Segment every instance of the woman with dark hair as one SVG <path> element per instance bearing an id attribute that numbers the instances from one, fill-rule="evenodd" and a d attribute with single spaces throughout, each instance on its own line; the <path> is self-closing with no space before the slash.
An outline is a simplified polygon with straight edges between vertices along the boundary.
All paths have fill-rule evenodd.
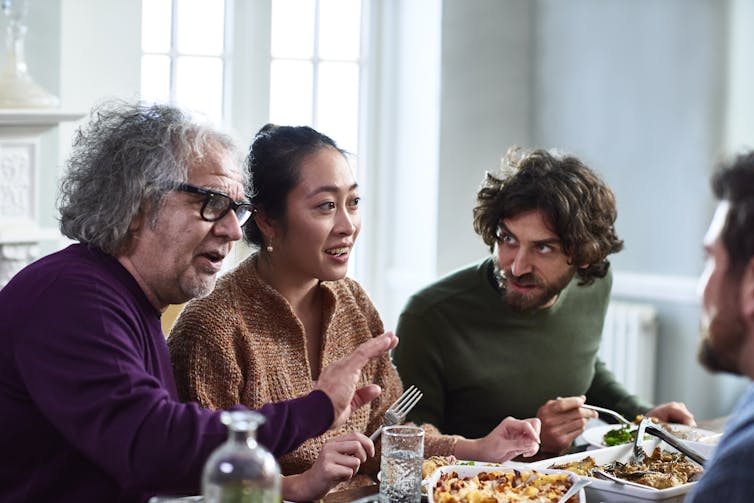
<path id="1" fill-rule="evenodd" d="M 359 188 L 344 152 L 328 137 L 308 127 L 278 127 L 267 125 L 257 134 L 248 156 L 251 201 L 256 211 L 244 229 L 245 239 L 259 250 L 218 281 L 216 289 L 206 298 L 187 304 L 168 339 L 180 395 L 214 409 L 238 403 L 248 405 L 297 397 L 310 391 L 324 365 L 384 331 L 381 319 L 365 291 L 356 281 L 346 276 L 349 259 L 361 227 Z M 362 379 L 379 384 L 383 391 L 377 400 L 355 412 L 346 424 L 308 441 L 295 451 L 281 458 L 283 499 L 300 501 L 320 498 L 342 481 L 352 485 L 370 483 L 379 466 L 372 442 L 363 434 L 370 434 L 381 425 L 385 410 L 404 390 L 400 379 L 387 355 L 364 368 Z M 538 420 L 521 421 L 507 417 L 486 437 L 474 440 L 440 434 L 432 425 L 425 425 L 425 455 L 455 455 L 460 458 L 502 462 L 520 454 L 533 455 L 538 449 Z"/>

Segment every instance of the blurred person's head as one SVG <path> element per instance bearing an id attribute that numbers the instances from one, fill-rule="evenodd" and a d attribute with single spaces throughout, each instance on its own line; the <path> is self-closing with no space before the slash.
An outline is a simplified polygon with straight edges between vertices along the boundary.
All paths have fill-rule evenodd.
<path id="1" fill-rule="evenodd" d="M 329 137 L 307 126 L 278 126 L 269 124 L 262 127 L 253 140 L 247 159 L 251 199 L 255 209 L 254 216 L 243 228 L 246 242 L 259 248 L 261 260 L 306 280 L 336 280 L 345 276 L 352 249 L 361 227 L 358 186 L 345 152 Z"/>
<path id="2" fill-rule="evenodd" d="M 730 372 L 754 377 L 754 263 L 754 151 L 738 156 L 728 163 L 722 163 L 712 178 L 712 189 L 719 202 L 714 216 L 704 239 L 706 258 L 705 270 L 700 281 L 703 309 L 702 329 L 703 335 L 699 356 L 700 361 L 710 370 Z"/>
<path id="3" fill-rule="evenodd" d="M 229 253 L 232 242 L 241 238 L 238 218 L 245 219 L 250 213 L 250 207 L 245 204 L 244 175 L 240 165 L 240 153 L 230 137 L 195 121 L 175 106 L 111 101 L 94 108 L 89 122 L 76 133 L 66 172 L 62 180 L 59 199 L 60 229 L 69 238 L 88 244 L 116 257 L 131 273 L 157 309 L 209 293 L 212 289 L 223 259 Z"/>
<path id="4" fill-rule="evenodd" d="M 578 274 L 582 286 L 606 275 L 609 268 L 608 254 L 620 251 L 624 244 L 617 236 L 614 225 L 617 215 L 614 195 L 600 177 L 575 157 L 544 150 L 527 151 L 513 147 L 507 153 L 497 174 L 487 173 L 477 196 L 477 204 L 474 210 L 474 229 L 489 247 L 495 261 L 496 273 L 506 303 L 518 311 L 551 306 L 564 287 Z"/>

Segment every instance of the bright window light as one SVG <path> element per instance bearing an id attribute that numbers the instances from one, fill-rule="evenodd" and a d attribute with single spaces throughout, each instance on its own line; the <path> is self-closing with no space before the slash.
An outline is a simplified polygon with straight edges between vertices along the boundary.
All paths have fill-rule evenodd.
<path id="1" fill-rule="evenodd" d="M 142 100 L 173 103 L 195 113 L 198 118 L 205 118 L 219 126 L 223 125 L 225 105 L 224 94 L 228 55 L 225 47 L 226 13 L 226 0 L 142 0 L 142 48 L 141 89 Z"/>

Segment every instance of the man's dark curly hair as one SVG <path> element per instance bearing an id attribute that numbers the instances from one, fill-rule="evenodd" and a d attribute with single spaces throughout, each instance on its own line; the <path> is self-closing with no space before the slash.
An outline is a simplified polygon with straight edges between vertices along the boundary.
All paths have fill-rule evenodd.
<path id="1" fill-rule="evenodd" d="M 542 211 L 547 221 L 560 240 L 564 252 L 569 258 L 569 263 L 579 266 L 589 264 L 586 268 L 577 267 L 581 285 L 587 285 L 606 275 L 610 265 L 607 256 L 623 249 L 623 241 L 618 238 L 614 225 L 617 215 L 614 195 L 600 177 L 575 157 L 557 154 L 544 150 L 525 151 L 517 147 L 511 147 L 503 158 L 499 175 L 486 174 L 477 196 L 477 204 L 473 211 L 474 228 L 492 251 L 497 240 L 497 230 L 501 221 L 532 210 Z"/>
<path id="2" fill-rule="evenodd" d="M 721 239 L 730 259 L 731 271 L 739 274 L 754 256 L 754 151 L 737 155 L 731 162 L 720 164 L 712 179 L 713 192 L 718 199 L 728 201 L 730 205 L 721 235 Z"/>

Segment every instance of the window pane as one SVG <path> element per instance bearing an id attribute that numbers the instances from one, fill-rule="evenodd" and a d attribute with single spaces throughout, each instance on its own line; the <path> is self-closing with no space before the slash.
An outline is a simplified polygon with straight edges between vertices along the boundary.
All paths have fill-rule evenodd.
<path id="1" fill-rule="evenodd" d="M 221 58 L 195 57 L 178 57 L 176 61 L 176 104 L 205 115 L 216 125 L 221 124 L 222 114 L 223 80 L 223 64 Z"/>
<path id="2" fill-rule="evenodd" d="M 336 140 L 340 146 L 350 152 L 355 153 L 358 145 L 359 66 L 355 63 L 324 63 L 320 65 L 319 75 L 318 118 L 318 128 Z"/>
<path id="3" fill-rule="evenodd" d="M 271 121 L 280 125 L 312 125 L 312 86 L 313 80 L 311 63 L 294 61 L 273 61 L 271 65 L 270 119 Z"/>
<path id="4" fill-rule="evenodd" d="M 154 102 L 168 102 L 170 98 L 170 57 L 161 55 L 146 55 L 142 57 L 141 70 L 141 91 L 142 99 Z"/>
<path id="5" fill-rule="evenodd" d="M 286 57 L 291 58 L 309 58 L 313 57 L 314 31 L 314 20 L 315 4 L 314 0 L 272 0 L 271 49 L 272 58 Z"/>
<path id="6" fill-rule="evenodd" d="M 325 59 L 358 60 L 360 53 L 360 30 L 361 0 L 320 0 L 320 26 L 319 57 Z"/>
<path id="7" fill-rule="evenodd" d="M 177 51 L 186 54 L 213 55 L 219 55 L 223 52 L 224 0 L 178 0 L 176 8 L 177 20 Z"/>
<path id="8" fill-rule="evenodd" d="M 142 50 L 146 52 L 161 52 L 165 53 L 170 50 L 171 24 L 171 0 L 142 0 Z"/>

